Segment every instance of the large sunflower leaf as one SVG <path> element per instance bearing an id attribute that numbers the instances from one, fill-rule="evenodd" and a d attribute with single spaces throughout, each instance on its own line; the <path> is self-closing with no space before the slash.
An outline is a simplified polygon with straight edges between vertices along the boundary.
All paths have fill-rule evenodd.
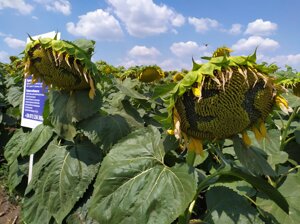
<path id="1" fill-rule="evenodd" d="M 33 196 L 34 197 L 27 198 L 25 197 L 23 201 L 21 215 L 22 215 L 22 219 L 24 222 L 25 223 L 42 223 L 53 224 L 55 223 L 53 220 L 51 215 L 46 207 L 38 203 L 37 202 L 37 198 Z"/>
<path id="2" fill-rule="evenodd" d="M 4 152 L 4 156 L 8 163 L 8 165 L 12 164 L 22 152 L 22 148 L 24 145 L 26 141 L 28 134 L 29 133 L 24 133 L 22 129 L 17 129 L 14 134 L 8 142 L 5 147 Z"/>
<path id="3" fill-rule="evenodd" d="M 266 195 L 278 205 L 281 209 L 287 213 L 289 212 L 289 205 L 287 201 L 279 191 L 271 185 L 261 178 L 259 177 L 254 176 L 243 170 L 239 168 L 229 166 L 218 172 L 222 175 L 228 176 L 226 175 L 237 177 L 249 183 L 255 188 L 259 191 L 264 193 Z M 206 186 L 207 185 L 203 184 L 202 188 Z"/>
<path id="4" fill-rule="evenodd" d="M 207 216 L 203 220 L 208 223 L 224 223 L 228 224 L 245 223 L 265 223 L 259 218 L 259 214 L 257 211 L 246 199 L 246 198 L 240 195 L 227 187 L 220 186 L 218 187 L 214 187 L 207 191 L 206 195 L 206 199 L 208 212 Z"/>
<path id="5" fill-rule="evenodd" d="M 10 192 L 14 192 L 12 191 L 21 183 L 24 176 L 28 174 L 28 158 L 20 158 L 20 157 L 14 161 L 9 167 L 8 180 L 8 185 Z"/>
<path id="6" fill-rule="evenodd" d="M 285 152 L 280 150 L 280 137 L 281 135 L 280 130 L 276 129 L 271 129 L 273 130 L 269 130 L 268 133 L 267 137 L 265 138 L 260 142 L 259 143 L 253 139 L 253 141 L 252 141 L 254 145 L 262 149 L 267 153 L 268 157 L 268 159 L 267 160 L 272 167 L 276 167 L 274 166 L 281 163 L 285 163 L 288 159 L 288 154 Z"/>
<path id="7" fill-rule="evenodd" d="M 255 174 L 260 175 L 266 175 L 275 176 L 276 174 L 267 161 L 254 146 L 246 147 L 242 141 L 239 137 L 234 137 L 233 140 L 234 149 L 237 156 L 237 157 L 242 164 L 244 166 L 248 169 Z"/>
<path id="8" fill-rule="evenodd" d="M 292 174 L 291 175 L 290 173 L 284 183 L 278 189 L 281 194 L 285 197 L 289 204 L 290 210 L 289 214 L 286 213 L 281 209 L 272 201 L 262 197 L 258 197 L 257 201 L 257 205 L 262 209 L 267 212 L 274 218 L 276 219 L 278 223 L 283 223 L 296 224 L 300 223 L 300 202 L 299 204 L 300 196 L 300 172 Z"/>
<path id="9" fill-rule="evenodd" d="M 76 133 L 75 123 L 82 120 L 87 118 L 95 114 L 99 109 L 101 105 L 101 96 L 98 90 L 95 97 L 92 101 L 88 95 L 88 90 L 82 90 L 80 91 L 73 91 L 73 93 L 68 92 L 50 91 L 49 96 L 49 119 L 58 134 L 67 140 L 72 141 Z"/>
<path id="10" fill-rule="evenodd" d="M 6 98 L 8 102 L 12 105 L 14 106 L 12 107 L 16 107 L 20 105 L 22 101 L 23 93 L 22 88 L 17 86 L 13 86 L 9 88 L 7 92 L 7 96 Z"/>
<path id="11" fill-rule="evenodd" d="M 157 128 L 151 127 L 137 130 L 126 137 L 120 142 L 113 147 L 102 163 L 95 185 L 95 189 L 91 199 L 90 210 L 91 216 L 101 223 L 170 223 L 183 213 L 188 205 L 192 200 L 196 192 L 196 178 L 194 172 L 187 165 L 168 167 L 163 163 L 165 152 L 161 140 L 161 136 Z"/>
<path id="12" fill-rule="evenodd" d="M 128 124 L 124 118 L 119 115 L 112 115 L 102 116 L 98 115 L 100 116 L 95 116 L 80 123 L 79 123 L 78 127 L 83 131 L 84 135 L 85 135 L 90 139 L 93 144 L 98 144 L 102 145 L 104 150 L 107 150 L 114 144 L 123 137 L 130 133 L 130 128 Z"/>
<path id="13" fill-rule="evenodd" d="M 34 128 L 33 130 L 29 135 L 23 148 L 22 152 L 22 156 L 30 155 L 31 154 L 35 153 L 41 149 L 51 138 L 53 134 L 53 131 L 51 127 L 50 126 L 46 126 L 42 124 L 41 124 Z"/>
<path id="14" fill-rule="evenodd" d="M 39 204 L 44 207 L 45 207 L 58 223 L 62 223 L 63 220 L 72 209 L 77 201 L 81 198 L 98 171 L 99 164 L 101 160 L 100 150 L 88 141 L 86 141 L 79 144 L 74 144 L 66 146 L 60 146 L 52 142 L 38 163 L 33 166 L 33 177 L 29 185 L 26 190 L 26 194 L 25 202 L 29 199 L 33 203 L 25 203 L 24 213 L 27 214 L 28 219 L 28 223 L 33 223 L 34 219 L 37 214 L 28 215 L 27 210 L 32 212 L 33 208 Z M 32 190 L 35 193 L 30 197 L 29 195 L 32 194 Z M 32 196 L 36 200 L 31 200 Z"/>

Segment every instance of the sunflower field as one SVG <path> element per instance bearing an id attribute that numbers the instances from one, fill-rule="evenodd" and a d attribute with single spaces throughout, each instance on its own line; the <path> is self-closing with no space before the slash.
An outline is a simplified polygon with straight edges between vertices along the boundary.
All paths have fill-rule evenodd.
<path id="1" fill-rule="evenodd" d="M 282 71 L 275 64 L 258 63 L 256 59 L 256 48 L 250 56 L 232 56 L 231 48 L 219 47 L 210 57 L 202 57 L 202 65 L 191 59 L 191 70 L 164 71 L 157 65 L 126 67 L 115 67 L 103 61 L 91 62 L 95 42 L 90 40 L 67 41 L 41 37 L 28 43 L 21 57 L 11 57 L 11 64 L 0 64 L 0 152 L 1 170 L 6 170 L 4 179 L 9 193 L 20 197 L 21 212 L 19 222 L 33 224 L 128 223 L 146 224 L 247 223 L 300 223 L 300 97 L 300 73 L 288 66 Z M 30 76 L 33 83 L 40 82 L 49 88 L 43 114 L 43 123 L 32 130 L 20 126 L 22 106 L 23 80 Z M 28 182 L 29 157 L 34 154 L 32 179 Z"/>

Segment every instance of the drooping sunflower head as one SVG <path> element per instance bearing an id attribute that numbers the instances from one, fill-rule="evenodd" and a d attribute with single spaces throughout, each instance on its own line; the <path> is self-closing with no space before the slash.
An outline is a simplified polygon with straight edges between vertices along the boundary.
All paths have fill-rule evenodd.
<path id="1" fill-rule="evenodd" d="M 156 80 L 158 80 L 164 77 L 164 73 L 161 68 L 155 65 L 151 66 L 146 66 L 142 68 L 138 77 L 138 78 L 140 81 L 148 83 L 148 82 L 152 82 Z"/>
<path id="2" fill-rule="evenodd" d="M 95 94 L 95 82 L 98 78 L 97 67 L 91 62 L 91 58 L 95 42 L 86 40 L 79 40 L 76 42 L 71 42 L 62 40 L 58 40 L 56 38 L 42 38 L 35 40 L 31 39 L 32 41 L 28 43 L 24 51 L 24 57 L 23 61 L 24 63 L 25 77 L 32 75 L 33 82 L 42 81 L 44 85 L 62 90 L 73 91 L 71 90 L 90 89 L 89 97 L 93 98 Z M 78 46 L 84 46 L 84 49 L 80 47 Z"/>
<path id="3" fill-rule="evenodd" d="M 264 121 L 272 110 L 277 94 L 277 88 L 269 74 L 274 72 L 274 68 L 264 65 L 256 64 L 256 52 L 248 57 L 242 56 L 230 56 L 231 49 L 223 47 L 216 50 L 207 63 L 201 64 L 194 64 L 194 68 L 182 79 L 174 89 L 169 108 L 172 114 L 175 126 L 180 122 L 180 131 L 187 142 L 193 143 L 191 147 L 195 145 L 195 139 L 199 139 L 200 144 L 202 140 L 213 140 L 229 138 L 241 133 L 246 144 L 250 144 L 249 139 L 246 135 L 246 130 L 253 130 L 258 140 L 266 135 Z"/>
<path id="4" fill-rule="evenodd" d="M 164 77 L 165 75 L 161 68 L 159 66 L 155 65 L 148 65 L 146 66 L 136 66 L 128 68 L 120 77 L 122 79 L 128 78 L 137 79 L 142 82 L 147 83 L 157 81 Z"/>

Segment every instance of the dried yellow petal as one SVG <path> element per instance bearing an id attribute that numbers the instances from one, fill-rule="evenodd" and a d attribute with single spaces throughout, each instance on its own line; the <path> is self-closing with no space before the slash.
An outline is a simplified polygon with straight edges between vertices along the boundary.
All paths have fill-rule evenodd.
<path id="1" fill-rule="evenodd" d="M 248 148 L 251 144 L 251 140 L 248 135 L 246 131 L 245 130 L 242 134 L 242 137 L 243 141 Z"/>
<path id="2" fill-rule="evenodd" d="M 190 136 L 189 142 L 187 146 L 188 150 L 193 151 L 197 154 L 200 154 L 201 156 L 205 155 L 203 153 L 203 147 L 202 140 L 191 137 Z"/>
<path id="3" fill-rule="evenodd" d="M 254 133 L 255 137 L 257 141 L 260 141 L 264 138 L 263 137 L 259 130 L 254 126 L 253 125 L 252 130 Z"/>

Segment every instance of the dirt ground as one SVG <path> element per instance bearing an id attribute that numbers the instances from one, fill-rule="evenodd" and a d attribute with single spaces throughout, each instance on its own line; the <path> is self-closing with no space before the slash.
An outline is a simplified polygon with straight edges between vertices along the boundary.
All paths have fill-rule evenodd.
<path id="1" fill-rule="evenodd" d="M 12 201 L 5 190 L 3 186 L 2 187 L 0 183 L 0 224 L 16 224 L 20 223 L 20 207 L 13 203 Z"/>

